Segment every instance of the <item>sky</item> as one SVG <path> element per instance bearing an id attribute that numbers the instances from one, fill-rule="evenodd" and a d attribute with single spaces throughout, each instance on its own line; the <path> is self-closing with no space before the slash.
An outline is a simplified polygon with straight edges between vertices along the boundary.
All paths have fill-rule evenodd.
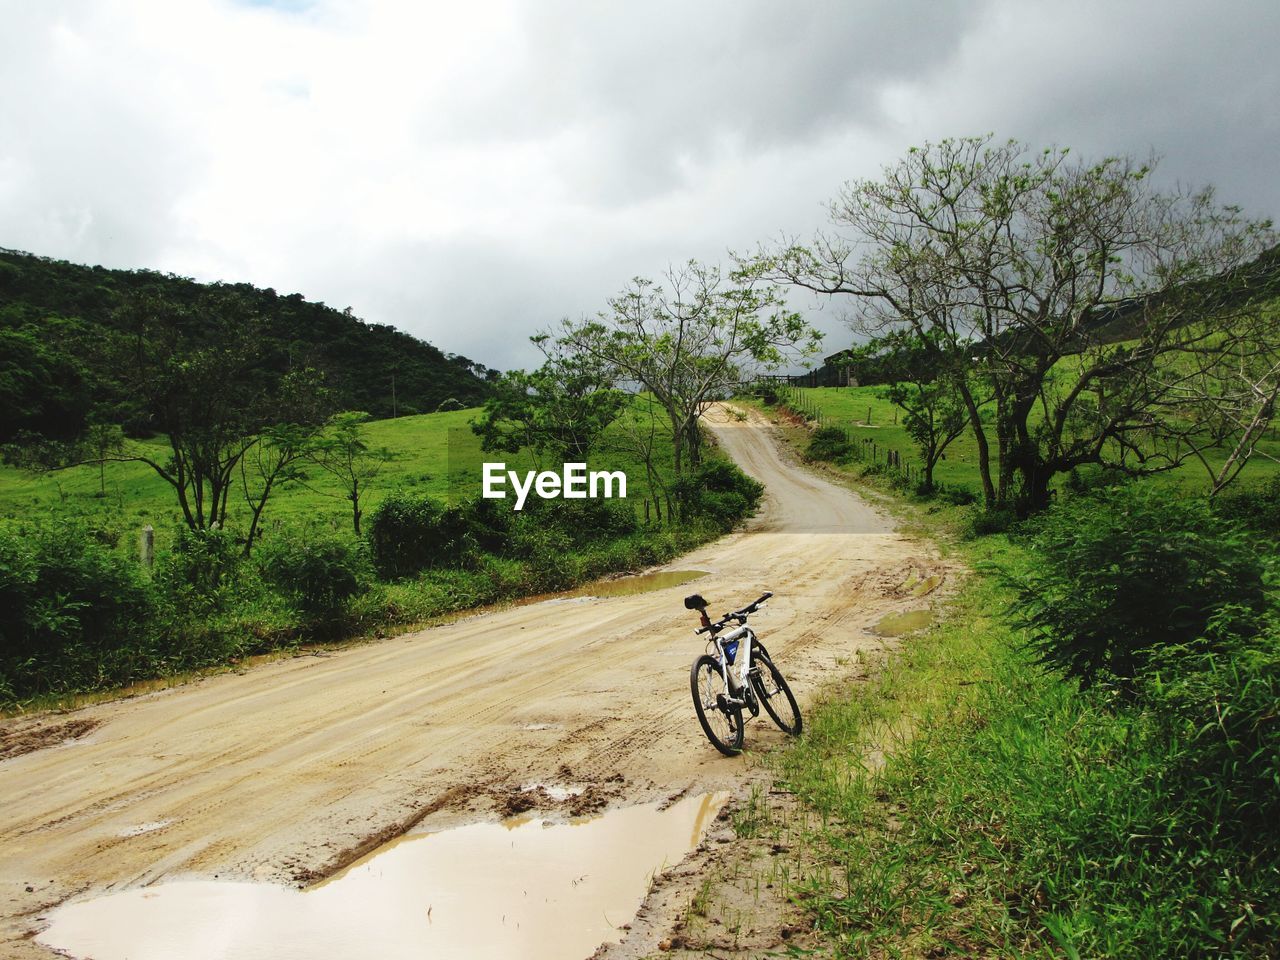
<path id="1" fill-rule="evenodd" d="M 528 337 L 562 319 L 594 315 L 635 276 L 655 277 L 691 258 L 715 264 L 784 236 L 804 238 L 826 224 L 825 205 L 848 180 L 875 176 L 914 144 L 987 133 L 1088 155 L 1159 155 L 1163 182 L 1215 186 L 1220 198 L 1259 218 L 1280 216 L 1280 2 L 1180 0 L 791 0 L 646 0 L 645 4 L 581 0 L 274 0 L 0 0 L 0 247 L 108 267 L 154 269 L 208 281 L 248 282 L 352 310 L 366 321 L 393 324 L 446 350 L 501 369 L 537 364 Z M 825 331 L 824 354 L 849 345 L 840 307 L 797 294 L 792 302 Z"/>

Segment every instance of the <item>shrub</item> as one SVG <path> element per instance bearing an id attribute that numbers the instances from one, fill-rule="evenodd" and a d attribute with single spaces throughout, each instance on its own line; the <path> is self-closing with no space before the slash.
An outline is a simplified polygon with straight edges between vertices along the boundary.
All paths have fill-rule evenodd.
<path id="1" fill-rule="evenodd" d="M 289 531 L 266 540 L 256 553 L 257 563 L 263 579 L 307 618 L 312 628 L 334 625 L 343 618 L 350 600 L 366 591 L 372 573 L 367 555 L 361 544 L 320 528 L 307 531 Z"/>
<path id="2" fill-rule="evenodd" d="M 954 506 L 966 506 L 976 503 L 977 497 L 974 492 L 966 487 L 940 483 L 935 484 L 931 495 L 936 499 Z"/>
<path id="3" fill-rule="evenodd" d="M 390 495 L 373 511 L 368 524 L 368 539 L 374 564 L 380 576 L 388 580 L 411 576 L 434 566 L 458 566 L 477 549 L 467 505 L 447 506 L 427 496 L 413 495 L 398 491 Z"/>
<path id="4" fill-rule="evenodd" d="M 1010 532 L 1018 525 L 1019 519 L 1014 509 L 1007 507 L 976 507 L 966 514 L 963 522 L 962 535 L 967 539 L 975 539 L 990 535 Z"/>
<path id="5" fill-rule="evenodd" d="M 731 463 L 720 459 L 705 464 L 697 471 L 682 478 L 676 483 L 676 497 L 686 518 L 704 517 L 723 530 L 731 529 L 737 522 L 754 513 L 763 495 L 764 487 Z"/>
<path id="6" fill-rule="evenodd" d="M 1233 633 L 1255 629 L 1266 606 L 1263 567 L 1249 538 L 1236 526 L 1213 515 L 1205 501 L 1143 486 L 1113 489 L 1105 499 L 1077 498 L 1043 516 L 1033 542 L 1037 553 L 1037 571 L 1014 580 L 1018 592 L 1017 621 L 1031 631 L 1031 643 L 1043 663 L 1057 667 L 1086 687 L 1098 679 L 1116 679 L 1130 693 L 1158 650 L 1174 646 L 1205 651 L 1215 646 L 1210 624 L 1228 608 L 1233 611 Z"/>
<path id="7" fill-rule="evenodd" d="M 1276 475 L 1264 483 L 1219 494 L 1214 503 L 1214 510 L 1221 517 L 1239 522 L 1253 530 L 1273 538 L 1280 538 L 1280 475 Z"/>
<path id="8" fill-rule="evenodd" d="M 540 526 L 553 528 L 563 534 L 569 544 L 576 546 L 617 539 L 635 532 L 639 525 L 633 508 L 627 500 L 598 498 L 545 500 L 538 498 L 528 500 L 515 522 L 534 522 Z M 515 516 L 513 511 L 508 509 L 509 515 Z"/>
<path id="9" fill-rule="evenodd" d="M 7 698 L 20 698 L 39 693 L 125 682 L 143 674 L 152 657 L 150 622 L 155 610 L 153 590 L 134 562 L 105 548 L 87 529 L 73 524 L 57 523 L 32 529 L 22 536 L 0 532 L 0 687 Z"/>
<path id="10" fill-rule="evenodd" d="M 229 532 L 219 529 L 193 530 L 184 525 L 177 528 L 172 549 L 158 558 L 155 571 L 155 583 L 181 607 L 208 610 L 218 610 L 224 607 L 237 579 L 242 558 L 240 549 Z"/>
<path id="11" fill-rule="evenodd" d="M 1207 789 L 1216 799 L 1212 805 L 1234 811 L 1226 827 L 1239 838 L 1267 839 L 1272 848 L 1280 848 L 1280 840 L 1269 827 L 1280 820 L 1280 724 L 1276 723 L 1276 704 L 1280 702 L 1280 626 L 1273 622 L 1265 629 L 1239 637 L 1237 624 L 1216 622 L 1210 628 L 1219 635 L 1218 650 L 1198 651 L 1175 648 L 1162 651 L 1153 659 L 1153 672 L 1159 679 L 1155 692 L 1155 712 L 1174 741 L 1184 745 L 1173 768 L 1180 785 L 1176 795 L 1185 796 Z"/>
<path id="12" fill-rule="evenodd" d="M 838 463 L 847 463 L 854 457 L 854 448 L 840 428 L 832 426 L 818 428 L 813 431 L 804 455 L 807 461 L 824 461 Z"/>

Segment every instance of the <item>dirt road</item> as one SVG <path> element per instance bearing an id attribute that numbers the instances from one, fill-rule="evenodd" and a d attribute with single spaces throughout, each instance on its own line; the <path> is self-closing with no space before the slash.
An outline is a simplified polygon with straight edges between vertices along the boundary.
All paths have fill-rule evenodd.
<path id="1" fill-rule="evenodd" d="M 680 599 L 696 588 L 721 612 L 771 589 L 777 595 L 754 621 L 804 705 L 810 692 L 834 671 L 855 669 L 855 650 L 880 644 L 867 630 L 887 613 L 922 606 L 902 585 L 940 568 L 929 546 L 895 534 L 887 519 L 847 490 L 786 463 L 766 425 L 754 416 L 743 422 L 720 411 L 710 424 L 723 448 L 768 488 L 767 503 L 751 528 L 706 546 L 670 566 L 709 572 L 692 584 L 631 596 L 553 601 L 514 607 L 370 645 L 291 659 L 149 695 L 39 719 L 28 736 L 62 724 L 72 739 L 0 761 L 0 957 L 50 957 L 28 937 L 47 908 L 77 895 L 194 876 L 304 883 L 332 872 L 372 846 L 416 823 L 444 825 L 499 816 L 529 804 L 566 814 L 732 785 L 745 760 L 723 758 L 703 739 L 687 691 L 689 665 L 703 645 Z M 748 746 L 773 744 L 781 736 L 762 719 L 747 727 Z M 576 797 L 519 790 L 533 783 L 586 789 Z"/>

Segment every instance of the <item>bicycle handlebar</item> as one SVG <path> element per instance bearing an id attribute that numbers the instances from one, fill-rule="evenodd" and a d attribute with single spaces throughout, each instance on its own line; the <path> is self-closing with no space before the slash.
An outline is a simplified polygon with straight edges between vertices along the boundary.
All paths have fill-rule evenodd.
<path id="1" fill-rule="evenodd" d="M 699 635 L 709 632 L 715 633 L 722 629 L 731 620 L 736 620 L 740 623 L 745 622 L 747 616 L 756 612 L 760 605 L 772 597 L 774 593 L 767 591 L 754 601 L 741 609 L 726 614 L 719 620 L 697 629 L 695 633 Z"/>

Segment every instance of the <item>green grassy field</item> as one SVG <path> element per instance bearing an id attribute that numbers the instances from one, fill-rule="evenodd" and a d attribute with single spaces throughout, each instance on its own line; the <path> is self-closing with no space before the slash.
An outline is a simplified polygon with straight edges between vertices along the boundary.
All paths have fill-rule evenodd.
<path id="1" fill-rule="evenodd" d="M 758 813 L 752 829 L 801 854 L 783 886 L 823 937 L 824 956 L 876 958 L 954 956 L 1037 958 L 1272 957 L 1279 923 L 1276 870 L 1268 831 L 1244 826 L 1254 811 L 1232 791 L 1266 779 L 1274 764 L 1274 746 L 1244 740 L 1269 736 L 1275 725 L 1238 721 L 1258 694 L 1265 720 L 1273 717 L 1274 652 L 1224 659 L 1204 674 L 1167 672 L 1140 703 L 1127 703 L 1104 685 L 1089 691 L 1038 663 L 1012 613 L 1016 597 L 1006 579 L 1044 570 L 1031 528 L 973 539 L 968 520 L 980 508 L 906 499 L 875 476 L 858 482 L 855 466 L 847 483 L 875 483 L 907 529 L 928 537 L 970 570 L 933 625 L 904 638 L 901 647 L 867 679 L 831 687 L 807 715 L 805 737 L 768 759 L 788 795 L 802 800 L 802 814 L 783 803 Z M 884 411 L 863 391 L 823 391 L 834 410 Z M 1186 682 L 1211 684 L 1198 713 L 1169 693 Z M 783 436 L 802 454 L 808 435 L 799 427 L 783 426 Z M 1258 555 L 1274 557 L 1276 543 L 1254 533 Z"/>
<path id="2" fill-rule="evenodd" d="M 883 386 L 862 387 L 829 387 L 792 389 L 792 393 L 800 398 L 799 402 L 819 412 L 822 424 L 847 428 L 855 441 L 869 440 L 875 442 L 877 458 L 883 463 L 886 450 L 896 450 L 904 464 L 919 465 L 920 459 L 914 444 L 901 423 L 901 412 L 882 396 Z M 967 430 L 947 448 L 946 457 L 935 469 L 935 482 L 963 487 L 978 495 L 982 489 L 978 471 L 977 444 Z M 1184 484 L 1193 489 L 1208 489 L 1208 475 L 1199 461 L 1191 459 L 1176 469 L 1157 476 L 1160 483 Z M 1280 463 L 1263 455 L 1255 455 L 1240 474 L 1237 483 L 1246 484 L 1266 479 L 1280 472 Z M 1280 433 L 1274 428 L 1258 446 L 1261 453 L 1280 459 Z M 993 470 L 996 452 L 992 440 Z"/>
<path id="3" fill-rule="evenodd" d="M 0 467 L 0 519 L 21 520 L 72 514 L 106 526 L 134 528 L 150 524 L 155 528 L 159 546 L 163 548 L 182 518 L 174 490 L 145 463 L 132 462 L 82 466 L 40 475 L 8 466 Z M 483 461 L 506 462 L 509 469 L 523 471 L 539 466 L 528 452 L 485 454 L 469 425 L 481 412 L 476 408 L 369 422 L 366 426 L 365 438 L 370 448 L 385 447 L 395 455 L 369 485 L 361 505 L 366 516 L 393 490 L 406 490 L 444 500 L 455 494 L 479 494 Z M 274 493 L 264 517 L 269 528 L 301 522 L 328 522 L 336 528 L 350 527 L 350 506 L 333 478 L 313 467 L 306 470 L 307 482 L 286 485 Z M 622 421 L 608 429 L 589 465 L 591 469 L 623 470 L 628 475 L 628 499 L 642 516 L 647 492 L 644 467 L 628 444 Z M 250 514 L 238 482 L 229 499 L 229 527 L 240 529 L 248 524 Z M 671 452 L 660 437 L 656 446 L 656 465 L 667 477 L 671 476 Z M 139 442 L 152 457 L 163 464 L 169 453 L 162 438 Z M 643 401 L 637 399 L 626 416 L 635 419 L 643 414 Z M 541 468 L 556 469 L 560 464 L 542 463 Z"/>

